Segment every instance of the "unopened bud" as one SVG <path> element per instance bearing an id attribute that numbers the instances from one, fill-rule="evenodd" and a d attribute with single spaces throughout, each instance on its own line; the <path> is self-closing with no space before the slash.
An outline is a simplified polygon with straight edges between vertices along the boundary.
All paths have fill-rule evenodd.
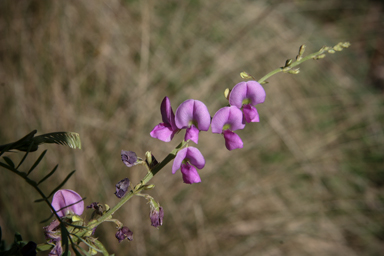
<path id="1" fill-rule="evenodd" d="M 149 184 L 151 185 L 143 185 L 142 188 L 146 190 L 150 190 L 154 188 L 156 186 L 153 184 Z"/>
<path id="2" fill-rule="evenodd" d="M 297 69 L 292 69 L 288 71 L 288 73 L 293 74 L 299 74 L 300 71 L 298 67 Z"/>
<path id="3" fill-rule="evenodd" d="M 287 61 L 286 59 L 285 66 L 286 67 L 287 67 L 291 65 L 293 61 L 292 59 L 288 59 Z"/>
<path id="4" fill-rule="evenodd" d="M 224 95 L 227 100 L 229 100 L 229 95 L 231 90 L 228 88 L 226 90 L 225 88 Z"/>
<path id="5" fill-rule="evenodd" d="M 315 60 L 316 58 L 316 60 L 324 58 L 326 55 L 327 54 L 321 54 L 314 57 Z"/>
<path id="6" fill-rule="evenodd" d="M 330 50 L 328 50 L 328 53 L 330 53 L 330 54 L 334 54 L 336 51 L 341 51 L 342 50 L 342 48 L 337 48 L 337 49 L 340 49 L 340 50 L 336 50 L 336 46 L 334 47 L 334 49 L 330 49 Z M 335 51 L 336 50 L 336 51 Z"/>
<path id="7" fill-rule="evenodd" d="M 306 47 L 305 45 L 301 45 L 299 49 L 299 54 L 298 54 L 300 57 L 304 54 Z"/>
<path id="8" fill-rule="evenodd" d="M 348 42 L 340 42 L 339 45 L 340 45 L 344 48 L 348 48 L 351 44 Z"/>
<path id="9" fill-rule="evenodd" d="M 241 78 L 246 79 L 253 79 L 253 77 L 246 72 L 244 71 L 240 73 Z"/>
<path id="10" fill-rule="evenodd" d="M 146 162 L 149 168 L 152 169 L 156 164 L 157 166 L 158 162 L 155 158 L 150 151 L 147 151 L 145 154 L 146 158 Z"/>

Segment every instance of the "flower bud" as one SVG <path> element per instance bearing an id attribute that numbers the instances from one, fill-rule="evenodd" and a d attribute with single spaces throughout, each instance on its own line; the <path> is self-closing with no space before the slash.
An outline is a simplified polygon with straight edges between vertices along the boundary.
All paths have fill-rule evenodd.
<path id="1" fill-rule="evenodd" d="M 241 78 L 245 79 L 250 80 L 254 79 L 252 76 L 247 73 L 247 72 L 244 71 L 240 73 Z"/>
<path id="2" fill-rule="evenodd" d="M 287 61 L 286 59 L 285 66 L 283 67 L 287 67 L 291 65 L 293 61 L 292 59 L 288 59 Z"/>
<path id="3" fill-rule="evenodd" d="M 229 95 L 231 90 L 228 88 L 226 90 L 225 88 L 224 95 L 227 100 L 229 100 Z"/>
<path id="4" fill-rule="evenodd" d="M 146 162 L 149 168 L 152 169 L 156 164 L 157 166 L 158 162 L 150 151 L 147 151 L 145 154 L 146 158 Z"/>
<path id="5" fill-rule="evenodd" d="M 150 217 L 151 221 L 151 225 L 157 228 L 157 227 L 162 225 L 163 223 L 164 212 L 162 207 L 161 206 L 156 209 L 154 206 L 153 208 L 151 207 Z"/>

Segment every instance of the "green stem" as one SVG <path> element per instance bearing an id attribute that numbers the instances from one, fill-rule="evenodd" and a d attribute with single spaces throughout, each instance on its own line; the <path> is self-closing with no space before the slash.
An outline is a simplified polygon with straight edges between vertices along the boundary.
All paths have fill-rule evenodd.
<path id="1" fill-rule="evenodd" d="M 331 47 L 323 47 L 317 52 L 311 54 L 307 56 L 293 62 L 288 66 L 284 67 L 281 67 L 272 71 L 257 81 L 260 83 L 261 83 L 265 81 L 270 77 L 280 72 L 286 72 L 290 70 L 294 67 L 299 65 L 304 62 L 310 59 L 315 59 L 321 55 L 325 53 L 329 50 L 333 48 Z"/>

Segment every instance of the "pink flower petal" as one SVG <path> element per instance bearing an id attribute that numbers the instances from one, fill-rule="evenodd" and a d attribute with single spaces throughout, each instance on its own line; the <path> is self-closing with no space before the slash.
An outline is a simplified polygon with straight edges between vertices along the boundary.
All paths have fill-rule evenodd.
<path id="1" fill-rule="evenodd" d="M 168 97 L 165 97 L 162 102 L 161 105 L 161 111 L 162 119 L 164 123 L 169 125 L 172 129 L 173 130 L 177 129 L 176 125 L 175 124 L 175 116 L 172 109 L 170 101 Z"/>
<path id="2" fill-rule="evenodd" d="M 244 118 L 245 117 L 247 123 L 254 122 L 259 122 L 259 115 L 256 108 L 253 106 L 249 104 L 245 105 L 243 107 Z"/>
<path id="3" fill-rule="evenodd" d="M 214 133 L 222 133 L 223 129 L 225 125 L 231 126 L 227 129 L 234 131 L 235 130 L 242 129 L 246 126 L 243 122 L 243 114 L 241 110 L 235 106 L 231 106 L 229 107 L 224 107 L 218 110 L 215 114 L 212 120 L 212 125 L 211 125 L 213 134 Z"/>
<path id="4" fill-rule="evenodd" d="M 188 151 L 188 148 L 184 148 L 179 151 L 178 152 L 174 160 L 172 167 L 172 173 L 175 174 L 178 169 L 180 169 L 182 162 L 185 158 Z"/>
<path id="5" fill-rule="evenodd" d="M 240 108 L 244 105 L 243 100 L 248 99 L 248 104 L 254 105 L 262 103 L 265 101 L 266 94 L 264 89 L 258 82 L 254 81 L 249 81 L 245 82 L 241 82 L 236 85 L 235 86 L 232 90 L 229 97 L 229 104 L 237 107 Z"/>
<path id="6" fill-rule="evenodd" d="M 194 125 L 190 125 L 192 126 L 188 128 L 187 127 L 185 137 L 184 139 L 185 141 L 190 140 L 197 144 L 198 144 L 199 133 L 199 129 L 197 129 Z"/>
<path id="7" fill-rule="evenodd" d="M 194 101 L 193 99 L 189 99 L 180 104 L 181 105 L 177 108 L 175 116 L 175 123 L 178 128 L 181 129 L 189 127 L 190 123 L 193 119 L 193 111 Z"/>
<path id="8" fill-rule="evenodd" d="M 202 154 L 197 148 L 193 147 L 187 147 L 188 151 L 186 155 L 186 158 L 188 158 L 189 162 L 193 165 L 197 167 L 198 169 L 202 169 L 205 165 L 205 160 Z"/>
<path id="9" fill-rule="evenodd" d="M 188 163 L 181 165 L 181 170 L 184 183 L 189 184 L 197 183 L 201 182 L 201 179 L 196 169 L 193 165 L 191 165 Z"/>
<path id="10" fill-rule="evenodd" d="M 229 150 L 235 150 L 233 149 L 243 148 L 243 143 L 240 137 L 235 133 L 231 131 L 227 130 L 223 132 L 223 136 L 224 134 L 226 148 Z"/>
<path id="11" fill-rule="evenodd" d="M 83 213 L 84 209 L 84 203 L 80 195 L 74 191 L 66 189 L 62 189 L 64 190 L 58 190 L 54 195 L 52 201 L 52 206 L 56 211 L 59 217 L 61 217 L 65 216 L 68 212 L 72 212 L 77 215 L 81 215 Z"/>
<path id="12" fill-rule="evenodd" d="M 175 122 L 176 126 L 180 129 L 187 128 L 193 123 L 197 123 L 197 128 L 202 131 L 208 131 L 210 124 L 210 115 L 208 109 L 203 102 L 196 100 L 190 99 L 185 101 L 177 108 L 175 118 Z"/>
<path id="13" fill-rule="evenodd" d="M 158 139 L 165 142 L 170 142 L 174 136 L 176 132 L 172 130 L 171 126 L 168 125 L 164 123 L 161 123 L 154 127 L 154 129 L 150 132 L 150 136 Z"/>

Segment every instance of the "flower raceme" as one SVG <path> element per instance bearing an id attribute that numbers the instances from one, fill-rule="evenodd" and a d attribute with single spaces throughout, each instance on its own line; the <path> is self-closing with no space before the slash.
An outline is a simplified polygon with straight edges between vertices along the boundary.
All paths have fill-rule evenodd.
<path id="1" fill-rule="evenodd" d="M 257 111 L 255 105 L 265 102 L 266 94 L 264 89 L 258 82 L 250 80 L 252 81 L 242 82 L 235 85 L 235 86 L 230 93 L 229 98 L 229 102 L 231 106 L 235 106 L 243 111 L 244 117 L 247 123 L 254 122 L 259 122 L 259 116 Z"/>
<path id="2" fill-rule="evenodd" d="M 83 213 L 84 209 L 84 202 L 80 195 L 74 191 L 67 189 L 61 189 L 63 190 L 58 190 L 54 195 L 52 201 L 52 206 L 55 210 L 58 216 L 62 217 L 68 214 L 73 214 L 80 215 Z"/>
<path id="3" fill-rule="evenodd" d="M 172 168 L 172 172 L 174 175 L 179 168 L 181 171 L 184 183 L 190 184 L 202 182 L 201 181 L 200 177 L 195 167 L 202 169 L 205 165 L 205 160 L 202 154 L 197 148 L 193 147 L 188 147 L 180 150 L 177 154 L 174 160 Z"/>
<path id="4" fill-rule="evenodd" d="M 231 150 L 239 148 L 243 148 L 243 143 L 240 137 L 232 131 L 242 129 L 246 126 L 243 121 L 243 113 L 238 107 L 234 106 L 224 107 L 218 110 L 215 114 L 212 120 L 211 128 L 213 133 L 223 134 L 225 141 L 226 149 Z"/>

